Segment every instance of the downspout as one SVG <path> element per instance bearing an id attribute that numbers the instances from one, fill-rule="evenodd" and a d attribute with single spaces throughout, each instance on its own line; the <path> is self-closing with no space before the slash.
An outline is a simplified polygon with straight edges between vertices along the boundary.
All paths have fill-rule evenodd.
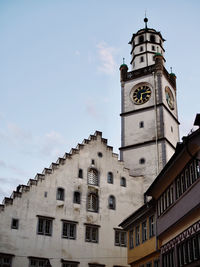
<path id="1" fill-rule="evenodd" d="M 155 72 L 153 72 L 154 88 L 154 104 L 155 120 L 155 134 L 156 150 L 156 176 L 158 175 L 159 167 L 159 156 L 158 141 L 158 126 L 157 111 L 157 90 L 156 83 Z"/>

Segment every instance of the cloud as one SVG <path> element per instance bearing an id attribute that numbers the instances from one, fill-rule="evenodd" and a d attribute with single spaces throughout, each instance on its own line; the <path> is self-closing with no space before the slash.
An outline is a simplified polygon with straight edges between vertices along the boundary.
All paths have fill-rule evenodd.
<path id="1" fill-rule="evenodd" d="M 11 171 L 16 175 L 24 176 L 25 174 L 25 176 L 29 174 L 28 173 L 20 168 L 11 164 L 4 162 L 6 161 L 0 160 L 0 169 L 5 169 Z"/>
<path id="2" fill-rule="evenodd" d="M 111 47 L 110 47 L 104 42 L 102 42 L 97 45 L 99 58 L 101 63 L 101 64 L 98 69 L 99 71 L 109 75 L 114 73 L 114 72 L 116 69 L 116 65 L 113 54 L 116 50 L 115 48 Z"/>
<path id="3" fill-rule="evenodd" d="M 8 123 L 8 129 L 11 135 L 12 136 L 17 139 L 20 140 L 28 140 L 32 138 L 31 132 L 30 134 L 28 131 L 27 131 L 18 126 L 17 124 L 13 123 Z"/>

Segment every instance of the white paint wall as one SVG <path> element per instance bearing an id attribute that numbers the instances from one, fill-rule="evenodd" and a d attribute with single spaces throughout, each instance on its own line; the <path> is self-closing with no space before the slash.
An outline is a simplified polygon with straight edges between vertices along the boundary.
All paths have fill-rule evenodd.
<path id="1" fill-rule="evenodd" d="M 21 198 L 15 198 L 12 205 L 7 205 L 4 211 L 0 212 L 0 252 L 5 253 L 14 254 L 13 263 L 14 267 L 28 266 L 28 256 L 49 258 L 52 265 L 56 267 L 61 266 L 61 259 L 79 261 L 81 267 L 87 267 L 89 262 L 97 262 L 110 267 L 114 265 L 121 265 L 126 266 L 127 257 L 126 252 L 126 248 L 114 246 L 114 228 L 131 213 L 143 203 L 142 189 L 142 181 L 140 177 L 130 177 L 128 170 L 124 168 L 123 162 L 118 161 L 118 158 L 107 145 L 103 143 L 100 135 L 96 135 L 96 140 L 92 140 L 87 144 L 76 154 L 72 155 L 72 159 L 66 159 L 64 165 L 59 165 L 59 167 L 50 174 L 45 175 L 45 179 L 38 182 L 37 186 L 31 186 L 29 192 L 23 192 Z M 91 165 L 91 159 L 95 159 L 95 166 L 100 174 L 100 186 L 94 187 L 98 190 L 100 202 L 99 212 L 97 213 L 86 211 L 86 198 L 88 190 L 87 177 L 87 170 Z M 53 231 L 52 236 L 37 235 L 37 224 L 38 220 L 37 215 L 54 217 L 53 224 Z M 77 221 L 77 240 L 64 239 L 61 237 L 62 231 L 62 219 Z M 100 225 L 99 232 L 99 244 L 85 242 L 85 227 L 84 223 L 90 223 Z M 65 202 L 56 200 L 56 191 L 57 187 L 63 187 L 65 190 Z M 116 197 L 116 210 L 112 210 L 108 209 L 108 196 L 112 194 Z M 81 205 L 73 204 L 73 192 L 78 189 L 81 193 Z M 11 222 L 12 218 L 19 218 L 19 230 L 11 229 Z M 114 184 L 107 184 L 107 174 L 110 170 L 114 175 Z M 127 187 L 120 186 L 120 179 L 123 175 L 127 181 Z M 77 177 L 79 168 L 83 169 L 84 173 L 83 180 Z M 103 158 L 97 156 L 97 152 L 103 152 Z M 44 197 L 44 192 L 47 192 L 47 198 Z"/>

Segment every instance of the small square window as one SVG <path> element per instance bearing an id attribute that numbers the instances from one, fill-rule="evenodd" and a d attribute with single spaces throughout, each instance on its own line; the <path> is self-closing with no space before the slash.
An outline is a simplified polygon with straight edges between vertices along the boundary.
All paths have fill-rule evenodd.
<path id="1" fill-rule="evenodd" d="M 11 228 L 14 229 L 18 229 L 19 225 L 19 220 L 14 218 L 12 220 Z"/>

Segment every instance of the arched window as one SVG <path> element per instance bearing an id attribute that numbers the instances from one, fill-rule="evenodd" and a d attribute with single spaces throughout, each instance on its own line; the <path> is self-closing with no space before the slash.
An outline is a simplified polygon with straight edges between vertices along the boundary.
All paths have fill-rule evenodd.
<path id="1" fill-rule="evenodd" d="M 107 177 L 107 181 L 108 183 L 113 184 L 113 173 L 112 172 L 108 172 Z"/>
<path id="2" fill-rule="evenodd" d="M 144 42 L 144 36 L 143 35 L 139 36 L 139 40 L 138 38 L 139 42 L 140 43 Z"/>
<path id="3" fill-rule="evenodd" d="M 154 35 L 150 35 L 150 42 L 151 42 L 155 43 L 156 41 L 156 39 Z"/>
<path id="4" fill-rule="evenodd" d="M 140 52 L 144 51 L 143 50 L 143 46 L 140 46 Z"/>
<path id="5" fill-rule="evenodd" d="M 83 170 L 81 169 L 79 169 L 78 176 L 79 178 L 83 178 Z"/>
<path id="6" fill-rule="evenodd" d="M 108 208 L 111 209 L 115 209 L 116 207 L 116 203 L 115 198 L 112 194 L 110 197 L 109 195 L 108 202 Z"/>
<path id="7" fill-rule="evenodd" d="M 125 177 L 121 177 L 120 184 L 121 186 L 126 187 L 126 178 Z"/>
<path id="8" fill-rule="evenodd" d="M 145 158 L 141 158 L 139 161 L 140 164 L 145 164 Z"/>
<path id="9" fill-rule="evenodd" d="M 57 198 L 56 196 L 57 200 L 61 200 L 64 201 L 64 189 L 62 188 L 57 188 Z"/>
<path id="10" fill-rule="evenodd" d="M 87 199 L 87 210 L 90 211 L 94 212 L 98 212 L 98 195 L 94 193 L 89 193 Z"/>
<path id="11" fill-rule="evenodd" d="M 91 168 L 88 172 L 88 184 L 95 185 L 97 186 L 98 184 L 98 171 L 95 169 Z"/>
<path id="12" fill-rule="evenodd" d="M 76 191 L 74 193 L 73 202 L 77 204 L 80 204 L 81 202 L 80 192 Z"/>

